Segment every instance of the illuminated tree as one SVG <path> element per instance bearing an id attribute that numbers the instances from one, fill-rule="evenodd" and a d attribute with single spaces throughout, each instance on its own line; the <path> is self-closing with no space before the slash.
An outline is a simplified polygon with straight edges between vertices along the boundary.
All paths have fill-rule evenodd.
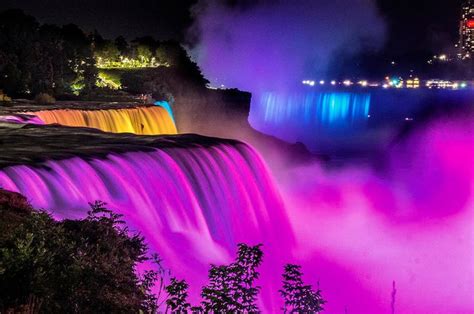
<path id="1" fill-rule="evenodd" d="M 254 285 L 254 281 L 260 276 L 256 269 L 261 264 L 263 256 L 262 250 L 260 249 L 261 245 L 253 246 L 248 246 L 244 244 L 239 244 L 236 261 L 229 265 L 218 266 L 212 265 L 209 274 L 210 283 L 202 289 L 202 310 L 205 312 L 224 313 L 235 312 L 254 313 L 259 312 L 256 302 L 257 296 L 261 288 Z"/>
<path id="2" fill-rule="evenodd" d="M 302 278 L 301 267 L 297 265 L 288 264 L 284 266 L 283 283 L 283 289 L 279 291 L 285 302 L 283 309 L 284 313 L 318 313 L 322 311 L 325 302 L 321 295 L 319 288 L 315 292 L 311 286 L 312 285 L 304 285 Z"/>
<path id="3" fill-rule="evenodd" d="M 137 56 L 139 60 L 144 66 L 149 64 L 150 61 L 153 55 L 150 48 L 148 46 L 140 44 L 140 45 L 137 46 L 136 50 Z"/>
<path id="4" fill-rule="evenodd" d="M 109 41 L 105 41 L 100 47 L 96 47 L 94 54 L 97 61 L 99 67 L 108 67 L 109 64 L 119 61 L 120 53 L 119 49 L 117 47 L 113 42 Z"/>

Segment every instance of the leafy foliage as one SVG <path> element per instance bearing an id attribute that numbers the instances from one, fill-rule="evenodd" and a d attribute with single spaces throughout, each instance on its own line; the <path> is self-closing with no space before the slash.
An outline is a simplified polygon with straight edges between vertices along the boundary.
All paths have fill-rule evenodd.
<path id="1" fill-rule="evenodd" d="M 167 309 L 170 309 L 171 313 L 187 313 L 190 308 L 190 304 L 187 302 L 188 294 L 187 290 L 189 286 L 184 280 L 178 280 L 175 278 L 171 278 L 170 284 L 166 288 L 167 294 L 168 292 L 168 297 L 166 301 Z"/>
<path id="2" fill-rule="evenodd" d="M 137 264 L 146 260 L 147 250 L 142 237 L 135 234 L 131 236 L 121 220 L 121 216 L 110 211 L 100 202 L 93 203 L 87 217 L 82 220 L 66 220 L 58 223 L 47 213 L 16 205 L 10 201 L 2 203 L 0 198 L 0 283 L 0 312 L 16 311 L 66 312 L 75 313 L 155 311 L 157 307 L 156 298 L 150 291 L 160 273 L 156 271 L 147 271 L 141 278 L 135 271 Z"/>
<path id="3" fill-rule="evenodd" d="M 25 313 L 49 312 L 84 313 L 155 313 L 164 308 L 172 313 L 259 313 L 256 303 L 261 287 L 254 285 L 259 276 L 258 267 L 262 264 L 263 255 L 261 245 L 251 246 L 239 244 L 235 261 L 228 265 L 211 265 L 209 272 L 209 284 L 202 288 L 202 301 L 200 305 L 192 307 L 188 301 L 188 284 L 183 280 L 172 278 L 165 284 L 170 273 L 161 266 L 161 260 L 157 254 L 147 258 L 147 249 L 143 238 L 137 234 L 131 234 L 122 220 L 122 216 L 107 209 L 103 202 L 94 202 L 85 219 L 56 221 L 46 212 L 34 210 L 22 195 L 0 190 L 0 296 L 0 313 L 20 312 Z M 283 288 L 280 292 L 284 299 L 285 305 L 283 309 L 285 313 L 318 313 L 323 310 L 324 300 L 319 289 L 314 291 L 312 287 L 303 283 L 300 266 L 287 264 L 283 276 Z M 141 276 L 136 273 L 136 265 L 150 259 L 157 266 L 153 269 L 145 271 Z"/>
<path id="4" fill-rule="evenodd" d="M 124 90 L 134 93 L 156 94 L 157 98 L 172 101 L 173 95 L 189 89 L 204 88 L 208 83 L 198 66 L 179 43 L 174 41 L 158 41 L 150 37 L 142 37 L 128 42 L 121 36 L 112 41 L 104 39 L 97 31 L 88 36 L 77 26 L 73 24 L 61 26 L 46 24 L 40 25 L 34 17 L 27 15 L 20 10 L 7 10 L 0 13 L 0 86 L 7 94 L 30 97 L 42 93 L 57 96 L 74 94 L 88 97 L 92 95 L 98 85 L 107 86 L 106 82 L 99 80 L 98 69 L 137 70 L 126 72 L 122 82 L 114 82 L 113 88 L 124 86 Z M 159 71 L 139 71 L 143 69 Z"/>
<path id="5" fill-rule="evenodd" d="M 254 286 L 254 281 L 260 276 L 256 269 L 261 264 L 263 256 L 261 245 L 254 246 L 250 246 L 243 244 L 239 244 L 238 247 L 237 257 L 235 261 L 229 265 L 219 266 L 212 265 L 209 274 L 210 283 L 202 289 L 202 308 L 204 312 L 212 312 L 216 313 L 225 312 L 237 312 L 254 313 L 259 312 L 258 308 L 255 303 L 261 287 Z"/>
<path id="6" fill-rule="evenodd" d="M 321 295 L 319 288 L 315 292 L 312 287 L 303 283 L 302 276 L 301 267 L 297 265 L 288 264 L 284 266 L 283 283 L 283 289 L 279 291 L 284 299 L 285 304 L 283 309 L 284 313 L 318 313 L 322 311 L 325 302 Z"/>
<path id="7" fill-rule="evenodd" d="M 35 95 L 42 92 L 52 94 L 61 94 L 71 92 L 74 86 L 79 86 L 87 91 L 94 88 L 97 77 L 97 72 L 92 52 L 91 42 L 77 26 L 71 24 L 61 27 L 53 25 L 40 25 L 33 17 L 26 15 L 21 10 L 7 10 L 0 13 L 0 86 L 8 93 L 15 95 Z"/>

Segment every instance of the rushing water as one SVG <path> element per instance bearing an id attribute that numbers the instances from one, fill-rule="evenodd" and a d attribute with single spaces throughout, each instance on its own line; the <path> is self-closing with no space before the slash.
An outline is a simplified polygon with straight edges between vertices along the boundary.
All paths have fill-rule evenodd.
<path id="1" fill-rule="evenodd" d="M 273 135 L 290 142 L 301 141 L 311 147 L 316 139 L 330 135 L 342 134 L 359 129 L 365 126 L 369 117 L 371 104 L 371 93 L 333 92 L 314 92 L 277 93 L 268 92 L 257 95 L 251 107 L 250 122 L 255 128 L 267 134 Z"/>
<path id="2" fill-rule="evenodd" d="M 41 119 L 36 116 L 32 114 L 13 114 L 9 115 L 0 115 L 0 122 L 18 124 L 24 124 L 26 123 L 40 125 L 44 124 L 44 123 Z"/>
<path id="3" fill-rule="evenodd" d="M 390 149 L 386 156 L 387 169 L 382 174 L 365 167 L 342 168 L 329 173 L 316 164 L 290 170 L 279 183 L 285 207 L 263 162 L 253 149 L 243 143 L 214 140 L 212 145 L 172 144 L 145 151 L 108 154 L 106 158 L 81 158 L 53 159 L 34 164 L 10 166 L 0 169 L 0 187 L 27 195 L 35 207 L 51 210 L 56 218 L 83 217 L 90 201 L 102 200 L 108 203 L 110 208 L 125 215 L 125 219 L 132 229 L 142 232 L 152 249 L 161 254 L 174 275 L 190 282 L 193 304 L 198 299 L 200 287 L 205 283 L 209 263 L 226 263 L 232 259 L 236 243 L 264 244 L 265 259 L 261 269 L 261 308 L 267 312 L 276 312 L 280 307 L 278 292 L 282 263 L 289 262 L 302 264 L 306 281 L 314 285 L 319 281 L 330 313 L 386 313 L 391 311 L 392 281 L 396 282 L 394 305 L 397 313 L 471 313 L 474 308 L 472 289 L 474 282 L 474 246 L 473 159 L 474 132 L 471 115 L 460 118 L 439 120 L 415 129 L 411 135 Z M 342 124 L 348 124 L 350 109 L 336 115 Z M 326 125 L 321 121 L 312 125 Z"/>
<path id="4" fill-rule="evenodd" d="M 172 148 L 156 149 L 151 152 L 131 152 L 123 154 L 111 154 L 105 159 L 88 159 L 74 158 L 55 161 L 51 160 L 37 166 L 12 166 L 0 170 L 0 184 L 3 188 L 21 193 L 31 200 L 35 207 L 51 210 L 56 218 L 71 218 L 84 216 L 90 202 L 101 200 L 109 204 L 110 208 L 125 215 L 126 222 L 135 230 L 139 230 L 146 238 L 151 247 L 162 256 L 175 275 L 191 282 L 195 297 L 200 286 L 204 284 L 209 263 L 226 263 L 232 258 L 237 244 L 241 242 L 252 244 L 261 243 L 265 245 L 266 258 L 263 274 L 266 289 L 264 293 L 266 301 L 271 300 L 269 294 L 275 294 L 279 280 L 278 274 L 282 268 L 281 249 L 291 247 L 293 237 L 283 205 L 264 164 L 255 151 L 245 144 L 232 144 L 222 144 L 205 147 Z M 266 306 L 273 306 L 267 302 Z"/>
<path id="5" fill-rule="evenodd" d="M 455 107 L 474 106 L 474 92 L 469 90 L 458 91 L 434 90 L 386 90 L 370 88 L 361 89 L 353 88 L 336 88 L 327 90 L 315 88 L 305 88 L 288 91 L 262 92 L 253 95 L 249 121 L 253 128 L 266 134 L 275 136 L 290 143 L 301 142 L 311 151 L 331 154 L 339 152 L 372 151 L 385 146 L 407 122 L 422 120 L 428 112 L 439 110 L 448 111 Z"/>
<path id="6" fill-rule="evenodd" d="M 273 128 L 284 125 L 294 128 L 299 126 L 303 128 L 303 132 L 307 128 L 335 128 L 352 126 L 362 121 L 366 121 L 368 117 L 370 108 L 370 94 L 364 93 L 320 93 L 312 92 L 301 94 L 286 94 L 264 93 L 259 102 L 260 105 L 255 107 L 254 112 L 262 122 L 264 127 Z"/>
<path id="7" fill-rule="evenodd" d="M 328 300 L 327 311 L 333 313 L 385 313 L 390 311 L 392 282 L 396 281 L 395 309 L 399 313 L 470 313 L 474 306 L 472 295 L 474 277 L 472 248 L 474 241 L 474 209 L 472 195 L 474 173 L 472 165 L 474 133 L 471 120 L 442 121 L 422 130 L 394 149 L 388 159 L 391 165 L 388 172 L 381 175 L 364 168 L 353 168 L 327 173 L 316 165 L 295 169 L 293 175 L 279 183 L 284 196 L 285 208 L 263 162 L 257 154 L 245 144 L 224 142 L 211 145 L 178 145 L 145 152 L 112 153 L 105 158 L 49 160 L 40 164 L 8 166 L 0 170 L 0 185 L 7 189 L 25 194 L 35 207 L 50 209 L 56 218 L 84 216 L 88 203 L 99 199 L 108 203 L 110 208 L 125 215 L 125 219 L 132 229 L 141 231 L 153 250 L 161 254 L 174 275 L 190 282 L 193 304 L 198 299 L 200 287 L 205 284 L 208 265 L 226 263 L 232 258 L 236 243 L 264 244 L 265 257 L 261 269 L 261 308 L 267 312 L 277 312 L 281 304 L 278 294 L 282 264 L 288 262 L 302 264 L 306 281 L 314 285 L 319 281 L 324 297 Z"/>
<path id="8" fill-rule="evenodd" d="M 55 123 L 67 126 L 96 128 L 106 132 L 123 133 L 132 133 L 142 135 L 177 134 L 177 129 L 169 109 L 160 106 L 143 107 L 119 109 L 90 110 L 61 109 L 37 111 L 32 113 L 39 119 L 46 124 L 51 124 Z"/>

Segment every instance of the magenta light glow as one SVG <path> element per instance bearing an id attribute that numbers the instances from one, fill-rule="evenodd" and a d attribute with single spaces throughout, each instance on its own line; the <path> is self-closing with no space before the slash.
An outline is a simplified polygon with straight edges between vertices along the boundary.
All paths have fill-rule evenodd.
<path id="1" fill-rule="evenodd" d="M 35 207 L 51 210 L 56 218 L 66 218 L 83 217 L 90 201 L 102 200 L 109 204 L 110 208 L 125 215 L 126 220 L 133 230 L 139 230 L 146 238 L 152 249 L 160 254 L 176 276 L 184 278 L 190 282 L 195 302 L 201 286 L 205 283 L 209 263 L 226 263 L 232 259 L 237 243 L 264 244 L 266 253 L 262 280 L 267 288 L 263 295 L 267 307 L 275 308 L 270 295 L 275 295 L 279 287 L 271 283 L 279 282 L 278 273 L 283 266 L 280 248 L 290 248 L 293 238 L 282 202 L 262 161 L 255 151 L 245 144 L 223 145 L 198 148 L 176 148 L 155 150 L 151 152 L 132 152 L 120 155 L 110 154 L 106 160 L 74 158 L 56 161 L 49 161 L 38 167 L 26 166 L 13 166 L 0 170 L 0 187 L 25 194 Z"/>
<path id="2" fill-rule="evenodd" d="M 390 313 L 392 282 L 396 281 L 395 313 L 472 313 L 474 309 L 474 212 L 473 188 L 474 170 L 472 163 L 474 136 L 472 119 L 458 119 L 454 121 L 442 120 L 412 134 L 407 140 L 393 148 L 390 153 L 388 170 L 383 173 L 375 173 L 370 169 L 359 167 L 337 171 L 327 172 L 315 165 L 294 170 L 290 181 L 282 186 L 288 206 L 297 209 L 297 214 L 291 214 L 290 219 L 298 241 L 295 255 L 304 260 L 303 265 L 310 265 L 307 275 L 311 278 L 318 278 L 329 299 L 327 306 L 328 313 L 344 313 L 346 307 L 349 313 Z"/>
<path id="3" fill-rule="evenodd" d="M 278 293 L 282 263 L 287 262 L 302 264 L 307 282 L 316 285 L 318 281 L 327 301 L 326 313 L 391 313 L 392 281 L 396 282 L 395 313 L 472 313 L 474 309 L 474 210 L 472 194 L 474 158 L 472 120 L 467 120 L 439 121 L 419 131 L 390 151 L 388 170 L 380 174 L 361 167 L 328 172 L 316 165 L 294 169 L 279 183 L 285 203 L 284 207 L 263 162 L 253 150 L 244 144 L 224 144 L 198 148 L 166 148 L 145 152 L 110 154 L 107 159 L 85 159 L 75 158 L 47 162 L 37 166 L 12 166 L 0 170 L 0 183 L 4 188 L 25 194 L 36 207 L 51 209 L 57 218 L 83 216 L 89 202 L 100 199 L 107 202 L 111 208 L 124 214 L 127 222 L 135 230 L 141 231 L 153 249 L 160 253 L 176 276 L 186 279 L 191 285 L 192 303 L 198 299 L 199 289 L 205 282 L 209 263 L 226 263 L 232 258 L 236 242 L 264 243 L 265 258 L 260 283 L 263 287 L 259 306 L 266 312 L 278 312 L 281 305 Z"/>
<path id="4" fill-rule="evenodd" d="M 41 120 L 41 119 L 34 115 L 30 114 L 14 114 L 10 115 L 6 115 L 0 116 L 0 123 L 2 122 L 6 123 L 25 124 L 25 123 L 41 125 L 45 123 Z"/>

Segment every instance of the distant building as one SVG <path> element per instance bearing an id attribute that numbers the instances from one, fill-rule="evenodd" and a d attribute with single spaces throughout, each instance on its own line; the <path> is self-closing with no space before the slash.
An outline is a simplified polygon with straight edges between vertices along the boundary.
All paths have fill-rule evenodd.
<path id="1" fill-rule="evenodd" d="M 419 78 L 409 78 L 406 82 L 406 88 L 413 89 L 421 88 L 420 87 L 420 82 Z"/>
<path id="2" fill-rule="evenodd" d="M 462 12 L 460 24 L 460 39 L 459 46 L 461 50 L 461 58 L 467 58 L 474 57 L 474 0 L 464 0 L 462 6 Z"/>

